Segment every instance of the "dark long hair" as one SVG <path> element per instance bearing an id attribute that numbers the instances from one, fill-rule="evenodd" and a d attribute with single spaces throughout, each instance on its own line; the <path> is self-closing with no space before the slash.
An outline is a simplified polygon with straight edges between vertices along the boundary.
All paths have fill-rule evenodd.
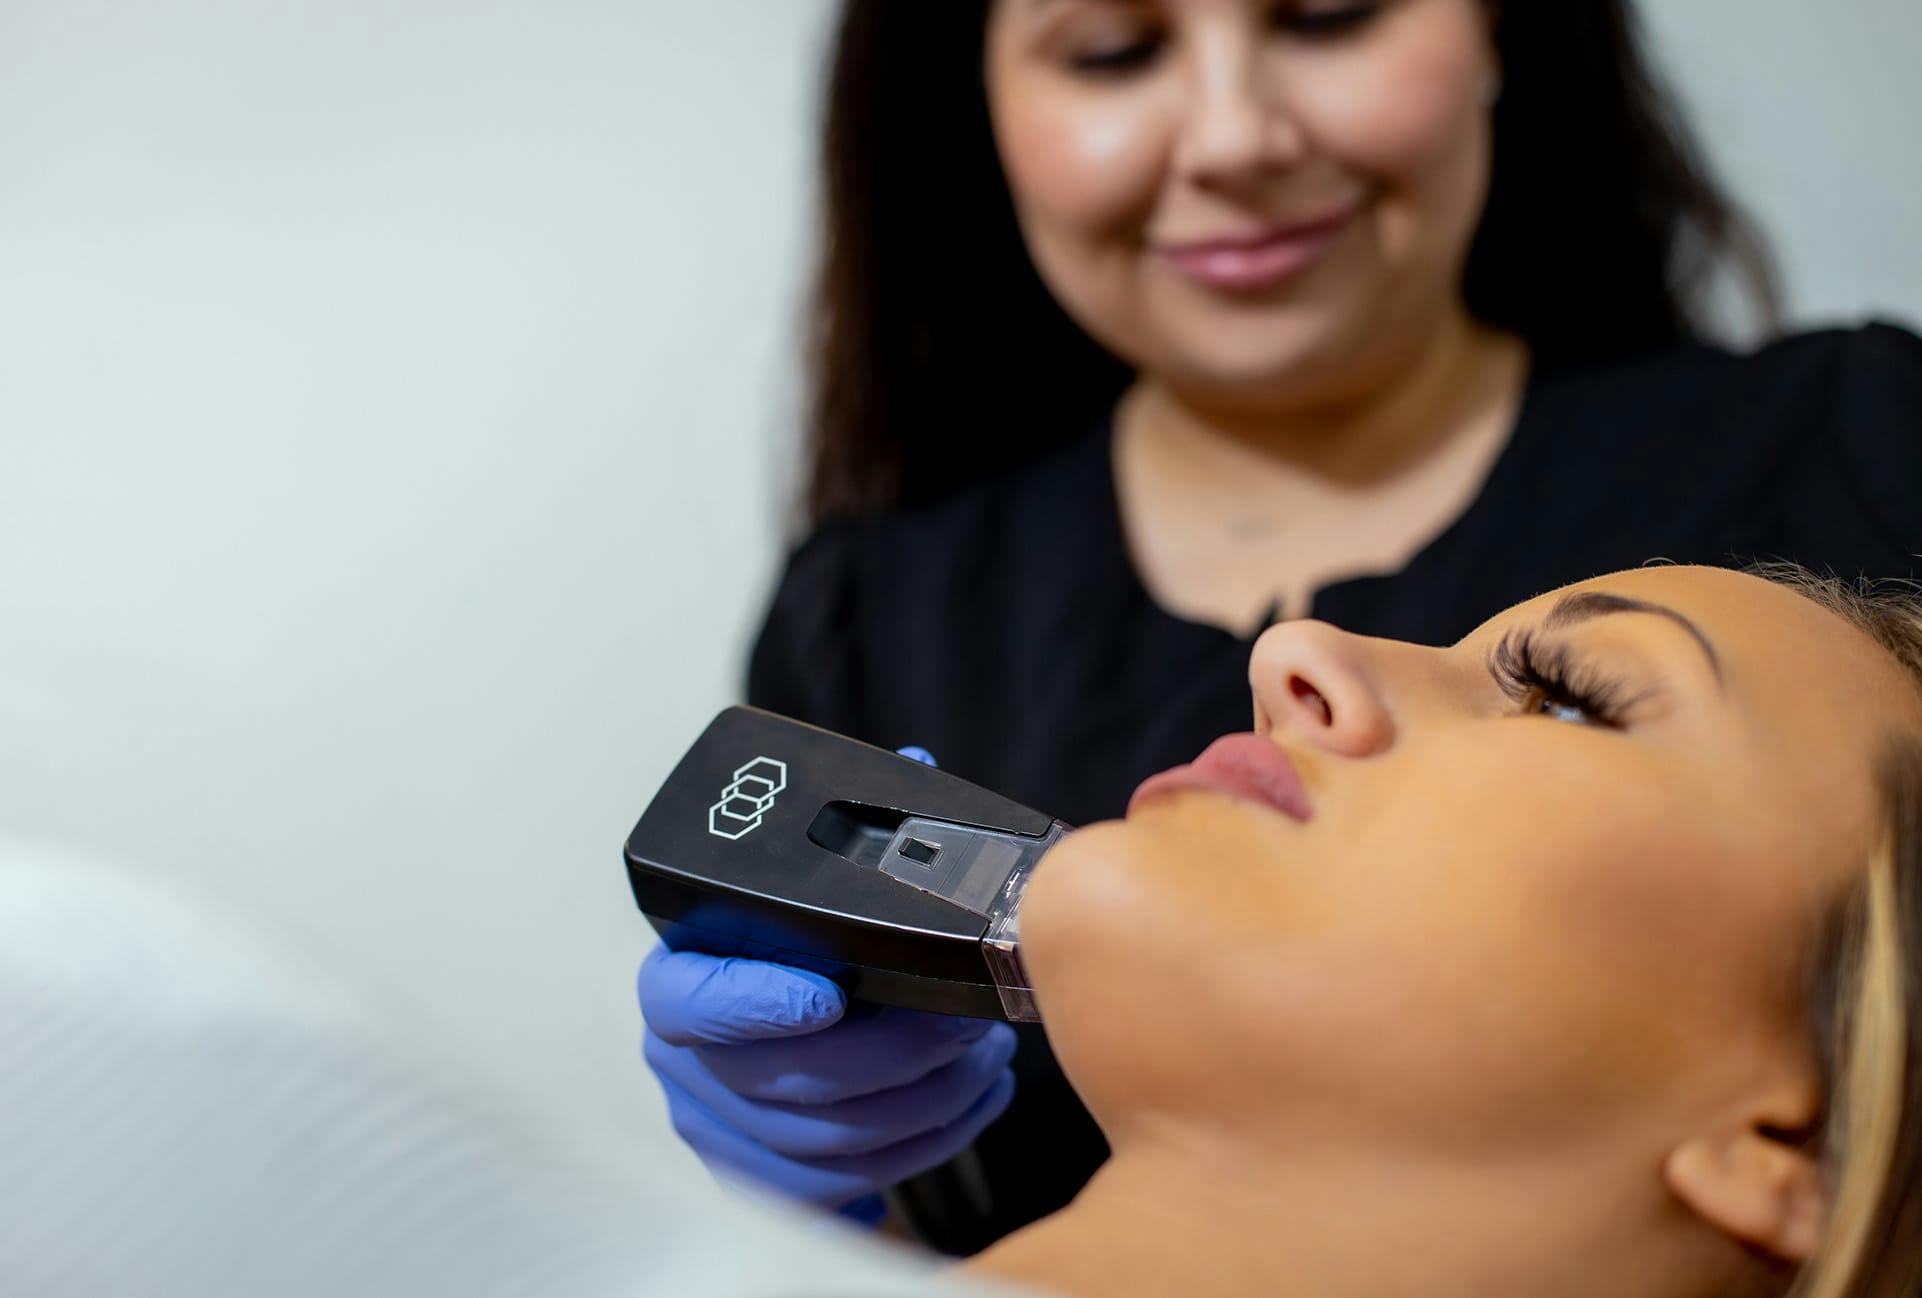
<path id="1" fill-rule="evenodd" d="M 981 68 L 989 0 L 846 0 L 832 57 L 824 133 L 825 231 L 812 320 L 809 433 L 804 510 L 811 525 L 929 498 L 1079 435 L 1115 403 L 1132 373 L 1072 322 L 1039 279 L 1022 242 L 991 132 Z M 1491 193 L 1465 269 L 1465 302 L 1476 318 L 1524 337 L 1540 365 L 1610 356 L 1696 339 L 1706 331 L 1704 295 L 1715 272 L 1726 266 L 1740 274 L 1765 319 L 1772 323 L 1776 296 L 1765 246 L 1718 186 L 1645 57 L 1630 0 L 1529 0 L 1497 7 L 1496 40 L 1506 85 L 1494 111 Z"/>

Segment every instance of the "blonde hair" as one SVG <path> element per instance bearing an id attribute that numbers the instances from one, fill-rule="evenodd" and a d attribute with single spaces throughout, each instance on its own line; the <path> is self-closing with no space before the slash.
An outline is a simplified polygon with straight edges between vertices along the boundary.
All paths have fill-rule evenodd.
<path id="1" fill-rule="evenodd" d="M 1878 769 L 1885 815 L 1863 876 L 1830 915 L 1811 977 L 1811 1007 L 1827 1100 L 1815 1147 L 1829 1184 L 1831 1206 L 1822 1244 L 1791 1288 L 1792 1298 L 1915 1298 L 1922 1293 L 1922 736 L 1892 737 Z M 1867 634 L 1900 662 L 1922 694 L 1922 596 L 1912 584 L 1845 582 L 1777 564 L 1754 572 L 1792 588 Z"/>

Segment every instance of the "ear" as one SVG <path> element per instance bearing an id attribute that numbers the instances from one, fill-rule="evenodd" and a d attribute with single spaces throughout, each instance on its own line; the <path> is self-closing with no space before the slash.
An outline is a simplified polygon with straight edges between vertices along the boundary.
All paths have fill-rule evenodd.
<path id="1" fill-rule="evenodd" d="M 1790 1263 L 1805 1263 L 1821 1243 L 1830 1199 L 1818 1164 L 1797 1142 L 1793 1133 L 1765 1122 L 1750 1122 L 1691 1138 L 1672 1150 L 1663 1165 L 1664 1180 L 1673 1194 L 1706 1222 L 1740 1242 Z"/>

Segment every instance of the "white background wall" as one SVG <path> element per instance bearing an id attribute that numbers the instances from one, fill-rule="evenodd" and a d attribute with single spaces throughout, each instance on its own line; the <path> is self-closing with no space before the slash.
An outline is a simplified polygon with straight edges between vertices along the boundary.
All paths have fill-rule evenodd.
<path id="1" fill-rule="evenodd" d="M 735 691 L 743 647 L 772 575 L 798 403 L 793 334 L 809 236 L 812 105 L 829 0 L 546 0 L 509 5 L 449 0 L 5 0 L 0 5 L 0 831 L 126 861 L 229 898 L 386 999 L 424 1033 L 593 1128 L 664 1145 L 654 1092 L 638 1061 L 630 977 L 648 936 L 627 895 L 617 855 L 625 831 L 686 740 Z M 1731 179 L 1778 237 L 1799 316 L 1922 315 L 1921 9 L 1910 0 L 1656 0 L 1652 22 Z"/>
<path id="2" fill-rule="evenodd" d="M 1846 321 L 1877 314 L 1922 324 L 1922 5 L 1913 0 L 1841 0 L 1816 6 L 1803 0 L 1639 0 L 1657 50 L 1723 176 L 1776 242 L 1790 313 L 1804 323 Z"/>

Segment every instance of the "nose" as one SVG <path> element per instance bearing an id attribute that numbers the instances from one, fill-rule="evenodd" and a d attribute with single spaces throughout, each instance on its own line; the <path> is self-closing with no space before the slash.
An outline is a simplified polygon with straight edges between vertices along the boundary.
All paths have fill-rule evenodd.
<path id="1" fill-rule="evenodd" d="M 1197 40 L 1191 54 L 1187 111 L 1175 151 L 1175 166 L 1198 184 L 1226 187 L 1287 165 L 1301 153 L 1301 138 L 1279 96 L 1266 84 L 1259 41 L 1240 33 L 1208 33 L 1213 39 Z"/>
<path id="2" fill-rule="evenodd" d="M 1387 750 L 1396 740 L 1396 719 L 1383 692 L 1388 662 L 1378 649 L 1385 643 L 1355 636 L 1322 622 L 1304 620 L 1277 624 L 1258 639 L 1250 661 L 1250 681 L 1254 698 L 1257 730 L 1296 736 L 1335 756 L 1365 758 Z"/>

